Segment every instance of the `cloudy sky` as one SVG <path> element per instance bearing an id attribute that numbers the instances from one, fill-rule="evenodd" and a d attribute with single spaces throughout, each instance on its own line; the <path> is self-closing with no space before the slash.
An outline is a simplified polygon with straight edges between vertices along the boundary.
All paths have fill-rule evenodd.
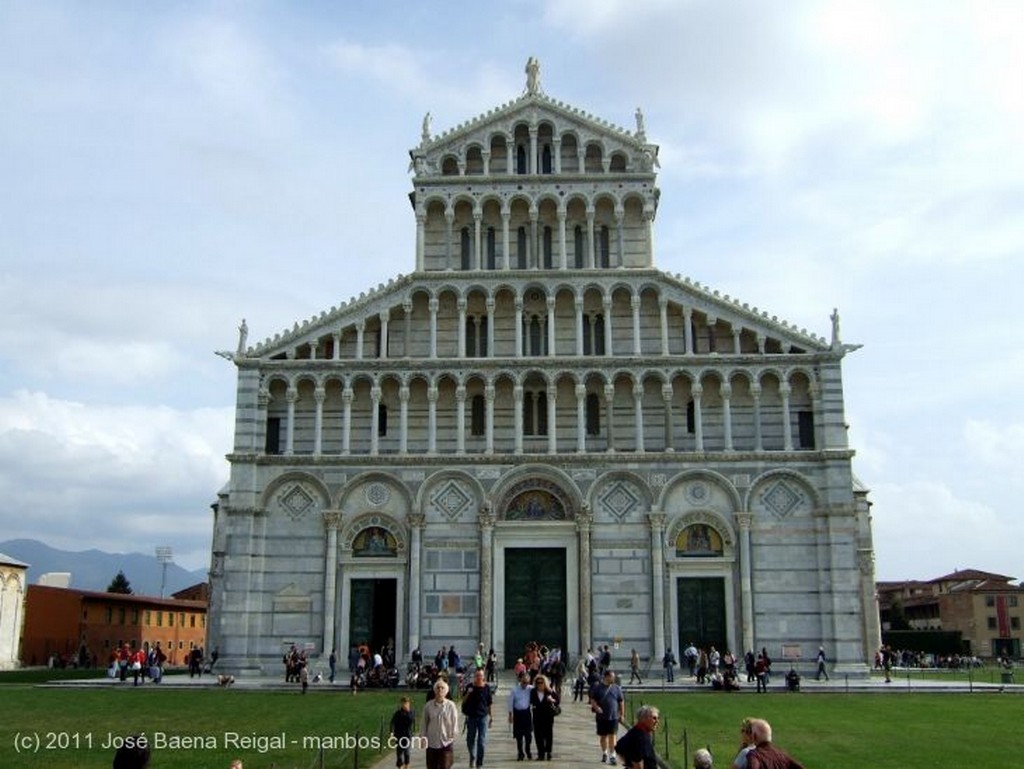
<path id="1" fill-rule="evenodd" d="M 645 112 L 648 137 L 661 146 L 661 200 L 656 223 L 657 263 L 827 337 L 832 307 L 840 308 L 844 341 L 865 345 L 845 359 L 846 404 L 857 473 L 872 490 L 878 579 L 931 578 L 967 566 L 1023 577 L 1024 414 L 1020 393 L 1024 361 L 1024 315 L 1018 306 L 1024 255 L 1024 2 L 962 1 L 506 0 L 502 2 L 2 2 L 0 13 L 0 538 L 33 537 L 63 548 L 149 551 L 170 544 L 179 563 L 193 569 L 208 563 L 212 500 L 226 480 L 234 396 L 234 368 L 212 352 L 235 347 L 241 317 L 257 342 L 413 267 L 414 235 L 407 150 L 417 143 L 425 111 L 440 132 L 521 94 L 525 60 L 537 55 L 545 92 L 631 129 L 637 105 Z"/>

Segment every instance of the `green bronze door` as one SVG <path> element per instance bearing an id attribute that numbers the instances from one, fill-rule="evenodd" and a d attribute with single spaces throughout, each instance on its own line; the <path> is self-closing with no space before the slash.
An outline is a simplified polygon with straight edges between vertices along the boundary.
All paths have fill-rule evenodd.
<path id="1" fill-rule="evenodd" d="M 566 651 L 567 643 L 566 552 L 564 548 L 506 548 L 504 552 L 505 560 L 505 606 L 504 617 L 505 639 L 505 666 L 511 668 L 522 654 L 527 643 L 534 641 L 549 647 L 557 645 Z"/>
<path id="2" fill-rule="evenodd" d="M 728 648 L 727 643 L 725 597 L 725 582 L 723 578 L 678 578 L 677 583 L 677 616 L 680 648 L 685 648 L 692 642 L 699 648 L 706 648 L 713 645 L 721 652 Z"/>
<path id="3" fill-rule="evenodd" d="M 351 583 L 349 623 L 349 646 L 367 643 L 373 651 L 379 651 L 389 639 L 394 642 L 396 623 L 397 579 L 352 579 Z"/>

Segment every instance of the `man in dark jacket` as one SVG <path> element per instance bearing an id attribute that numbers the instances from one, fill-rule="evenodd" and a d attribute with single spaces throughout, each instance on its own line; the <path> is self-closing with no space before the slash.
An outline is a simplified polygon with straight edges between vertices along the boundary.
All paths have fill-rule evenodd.
<path id="1" fill-rule="evenodd" d="M 659 709 L 644 705 L 638 709 L 636 722 L 615 745 L 615 752 L 622 757 L 625 766 L 629 769 L 657 769 L 657 760 L 653 742 L 653 734 L 657 727 L 660 719 Z"/>
<path id="2" fill-rule="evenodd" d="M 462 702 L 462 711 L 466 718 L 467 743 L 469 756 L 470 767 L 483 767 L 488 727 L 493 724 L 492 709 L 493 697 L 492 692 L 486 681 L 484 668 L 477 668 L 474 674 L 473 684 L 467 692 Z"/>

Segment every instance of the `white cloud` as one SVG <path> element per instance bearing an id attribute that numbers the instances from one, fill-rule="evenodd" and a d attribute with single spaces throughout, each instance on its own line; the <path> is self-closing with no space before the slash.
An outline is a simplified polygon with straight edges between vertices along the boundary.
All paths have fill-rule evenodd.
<path id="1" fill-rule="evenodd" d="M 930 579 L 960 568 L 975 568 L 1022 578 L 1019 555 L 1012 547 L 998 547 L 998 543 L 1024 541 L 1024 519 L 996 511 L 977 501 L 958 497 L 945 482 L 937 480 L 924 480 L 905 483 L 871 483 L 873 507 L 873 531 L 876 559 L 876 577 L 881 580 Z"/>
<path id="2" fill-rule="evenodd" d="M 223 455 L 229 450 L 233 413 L 232 408 L 183 410 L 134 406 L 97 406 L 51 398 L 40 392 L 19 391 L 0 400 L 0 527 L 8 537 L 44 538 L 50 544 L 78 549 L 91 546 L 110 551 L 146 551 L 153 543 L 182 543 L 178 550 L 193 553 L 210 539 L 209 505 L 227 478 L 228 468 Z"/>
<path id="3" fill-rule="evenodd" d="M 1024 422 L 1013 422 L 1002 424 L 980 420 L 968 420 L 964 428 L 964 437 L 968 453 L 974 460 L 989 467 L 994 472 L 1002 475 L 1005 484 L 1012 487 L 1020 487 L 1024 481 L 1020 471 L 1020 463 L 1024 455 Z"/>

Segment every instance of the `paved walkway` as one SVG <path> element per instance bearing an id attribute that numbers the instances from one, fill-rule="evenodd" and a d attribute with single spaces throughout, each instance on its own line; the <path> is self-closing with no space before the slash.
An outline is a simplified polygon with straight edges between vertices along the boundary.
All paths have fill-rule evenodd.
<path id="1" fill-rule="evenodd" d="M 572 703 L 571 686 L 563 687 L 562 713 L 555 719 L 552 758 L 551 762 L 531 761 L 517 762 L 516 744 L 507 720 L 507 699 L 512 679 L 511 673 L 507 672 L 499 677 L 499 686 L 493 707 L 494 723 L 488 734 L 484 765 L 485 769 L 532 769 L 532 767 L 557 767 L 561 769 L 594 768 L 602 766 L 600 750 L 595 730 L 595 722 L 587 701 Z M 454 769 L 468 769 L 469 761 L 464 727 L 454 746 Z M 389 753 L 376 764 L 374 769 L 393 769 L 395 765 L 394 753 Z M 412 755 L 411 766 L 423 766 L 423 756 Z M 460 725 L 465 719 L 460 713 Z M 620 726 L 620 735 L 625 732 Z"/>

